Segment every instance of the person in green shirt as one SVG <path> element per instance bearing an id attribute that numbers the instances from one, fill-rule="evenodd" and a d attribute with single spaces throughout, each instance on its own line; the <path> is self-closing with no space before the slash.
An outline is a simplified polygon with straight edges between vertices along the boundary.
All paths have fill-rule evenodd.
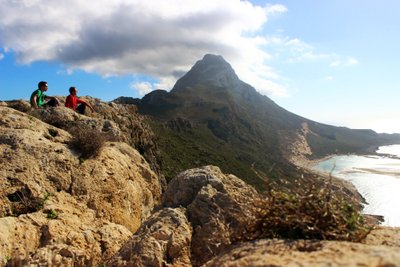
<path id="1" fill-rule="evenodd" d="M 30 102 L 33 108 L 37 109 L 38 108 L 42 108 L 50 106 L 51 107 L 55 107 L 59 105 L 59 104 L 58 100 L 54 97 L 50 96 L 48 96 L 44 93 L 48 90 L 48 83 L 44 81 L 40 81 L 38 84 L 38 89 L 37 89 L 32 93 L 30 98 Z"/>

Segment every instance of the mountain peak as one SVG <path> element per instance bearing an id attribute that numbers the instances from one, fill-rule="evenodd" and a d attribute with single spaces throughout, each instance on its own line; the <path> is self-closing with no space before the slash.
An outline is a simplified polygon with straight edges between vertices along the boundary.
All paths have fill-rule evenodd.
<path id="1" fill-rule="evenodd" d="M 196 62 L 189 72 L 179 79 L 172 90 L 175 91 L 180 90 L 200 84 L 211 86 L 222 87 L 236 87 L 240 80 L 231 66 L 221 55 L 206 54 L 202 59 Z"/>

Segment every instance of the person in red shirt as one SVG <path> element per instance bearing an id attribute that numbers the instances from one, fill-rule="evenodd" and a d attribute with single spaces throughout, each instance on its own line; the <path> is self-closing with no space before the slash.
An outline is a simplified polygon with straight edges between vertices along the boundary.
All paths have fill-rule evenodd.
<path id="1" fill-rule="evenodd" d="M 77 95 L 77 91 L 76 87 L 70 87 L 69 89 L 70 95 L 68 95 L 66 99 L 65 106 L 74 110 L 81 114 L 85 114 L 86 105 L 87 106 L 92 110 L 90 111 L 94 112 L 94 110 L 92 106 L 87 102 L 78 98 Z"/>

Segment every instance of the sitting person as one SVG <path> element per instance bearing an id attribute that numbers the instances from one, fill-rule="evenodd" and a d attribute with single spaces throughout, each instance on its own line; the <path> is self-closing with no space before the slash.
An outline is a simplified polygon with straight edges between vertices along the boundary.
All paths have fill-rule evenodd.
<path id="1" fill-rule="evenodd" d="M 48 91 L 48 86 L 47 82 L 41 80 L 38 84 L 38 89 L 37 89 L 31 94 L 30 101 L 32 107 L 36 109 L 39 108 L 43 108 L 48 106 L 53 107 L 55 107 L 59 105 L 59 104 L 58 100 L 54 97 L 50 96 L 47 96 L 44 92 Z M 48 101 L 46 103 L 46 100 L 50 100 Z"/>
<path id="2" fill-rule="evenodd" d="M 87 102 L 78 98 L 77 95 L 77 91 L 76 87 L 70 87 L 69 89 L 70 95 L 68 95 L 66 99 L 65 106 L 74 110 L 81 114 L 85 114 L 86 105 L 87 106 L 92 110 L 90 111 L 94 112 L 94 110 L 92 106 Z"/>

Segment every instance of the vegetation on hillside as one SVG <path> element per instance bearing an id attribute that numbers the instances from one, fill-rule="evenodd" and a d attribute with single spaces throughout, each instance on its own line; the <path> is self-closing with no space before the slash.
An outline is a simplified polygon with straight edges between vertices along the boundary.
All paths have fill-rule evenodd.
<path id="1" fill-rule="evenodd" d="M 136 104 L 140 114 L 150 117 L 153 130 L 158 139 L 159 148 L 161 152 L 161 168 L 167 179 L 171 179 L 181 171 L 207 164 L 218 165 L 225 173 L 232 173 L 261 190 L 265 190 L 264 179 L 275 180 L 285 179 L 290 182 L 297 178 L 296 168 L 284 157 L 291 153 L 289 140 L 295 141 L 298 133 L 303 133 L 306 126 L 309 130 L 305 137 L 315 158 L 335 153 L 362 153 L 374 146 L 392 143 L 396 140 L 400 143 L 400 135 L 381 135 L 369 130 L 352 130 L 347 128 L 325 125 L 303 118 L 284 109 L 267 97 L 260 94 L 254 88 L 240 80 L 232 68 L 222 57 L 207 54 L 203 59 L 197 62 L 188 73 L 178 80 L 171 92 L 156 90 L 139 99 L 120 98 L 115 102 Z M 176 120 L 186 122 L 182 125 L 176 124 Z"/>

